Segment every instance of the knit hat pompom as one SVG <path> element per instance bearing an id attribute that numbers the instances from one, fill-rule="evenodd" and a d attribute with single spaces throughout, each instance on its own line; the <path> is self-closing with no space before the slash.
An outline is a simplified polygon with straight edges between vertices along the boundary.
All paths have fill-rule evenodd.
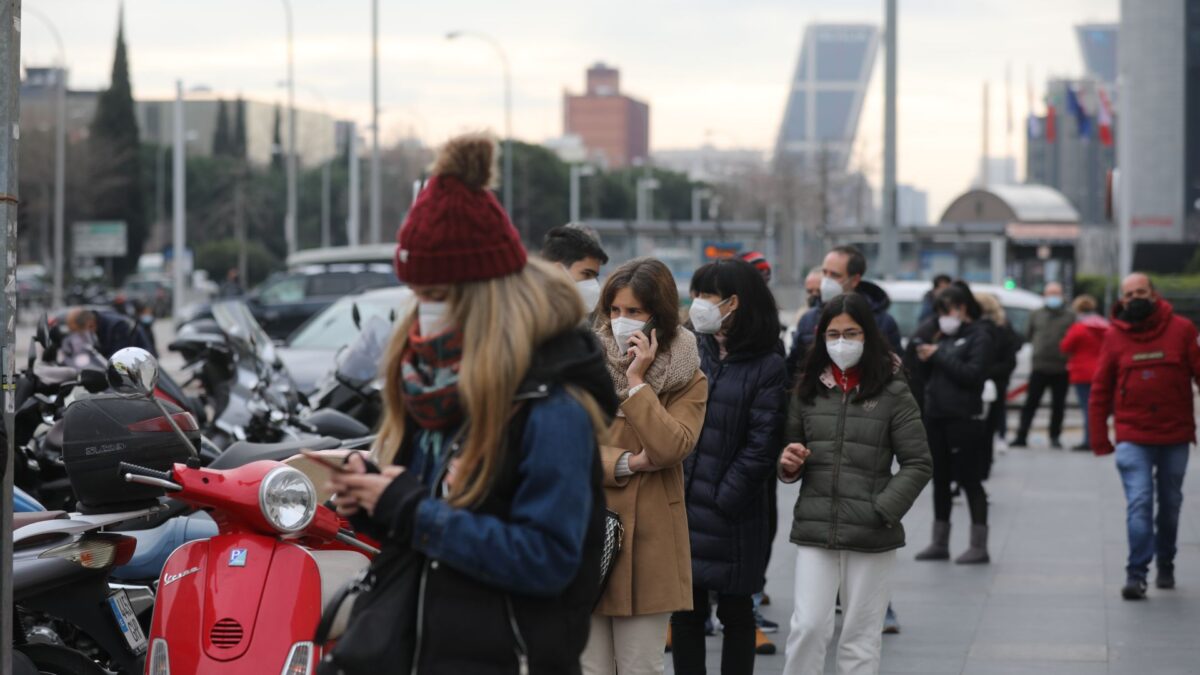
<path id="1" fill-rule="evenodd" d="M 476 190 L 496 188 L 496 145 L 494 140 L 486 134 L 470 134 L 453 138 L 444 145 L 432 169 L 432 174 L 436 176 L 454 176 L 470 188 Z"/>

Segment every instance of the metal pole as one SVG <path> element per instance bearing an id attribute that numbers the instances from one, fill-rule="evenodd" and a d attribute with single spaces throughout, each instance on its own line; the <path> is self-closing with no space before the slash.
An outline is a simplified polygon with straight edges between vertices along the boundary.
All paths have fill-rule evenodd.
<path id="1" fill-rule="evenodd" d="M 321 246 L 325 248 L 329 247 L 331 238 L 330 225 L 331 180 L 330 165 L 331 160 L 326 160 L 322 167 L 321 223 Z"/>
<path id="2" fill-rule="evenodd" d="M 360 222 L 360 167 L 358 137 L 356 124 L 351 122 L 348 129 L 348 210 L 346 223 L 347 233 L 347 246 L 359 246 Z"/>
<path id="3" fill-rule="evenodd" d="M 3 417 L 6 429 L 13 429 L 15 370 L 14 318 L 16 314 L 15 279 L 15 265 L 10 266 L 10 261 L 15 262 L 17 242 L 18 202 L 19 85 L 21 0 L 0 0 L 0 223 L 5 225 L 3 253 L 0 257 L 0 277 L 3 281 L 4 297 L 0 305 L 0 329 L 4 332 L 3 347 L 0 351 L 0 398 L 3 402 Z M 3 475 L 0 484 L 0 545 L 6 547 L 6 553 L 0 554 L 0 672 L 7 674 L 12 672 L 13 597 L 12 592 L 12 526 L 14 434 L 4 434 L 6 444 L 0 466 Z"/>
<path id="4" fill-rule="evenodd" d="M 1132 79 L 1123 74 L 1118 76 L 1118 90 L 1120 94 L 1118 103 L 1117 136 L 1117 150 L 1115 180 L 1118 241 L 1118 272 L 1122 280 L 1133 271 L 1132 204 L 1134 176 L 1132 171 L 1134 144 L 1131 136 L 1134 93 L 1132 89 Z"/>
<path id="5" fill-rule="evenodd" d="M 45 14 L 32 8 L 26 8 L 25 13 L 38 18 L 50 32 L 58 48 L 58 69 L 56 75 L 56 116 L 55 149 L 54 206 L 52 272 L 53 276 L 52 297 L 52 306 L 61 307 L 63 303 L 64 244 L 65 183 L 66 91 L 66 63 L 64 43 L 56 26 Z"/>
<path id="6" fill-rule="evenodd" d="M 885 0 L 886 23 L 885 28 L 885 43 L 886 59 L 885 84 L 883 193 L 882 198 L 883 210 L 880 234 L 879 275 L 886 279 L 894 279 L 897 272 L 899 255 L 897 237 L 896 188 L 896 152 L 897 146 L 896 115 L 897 65 L 897 34 L 898 30 L 896 0 Z"/>
<path id="7" fill-rule="evenodd" d="M 297 251 L 297 187 L 296 124 L 294 58 L 293 23 L 290 0 L 283 0 L 286 17 L 287 56 L 288 106 L 288 143 L 286 170 L 287 192 L 287 200 L 285 222 L 285 237 L 288 256 Z"/>
<path id="8" fill-rule="evenodd" d="M 184 267 L 183 260 L 185 247 L 186 191 L 184 103 L 184 86 L 182 80 L 176 80 L 176 99 L 174 107 L 173 156 L 173 229 L 172 246 L 173 268 L 173 315 L 179 317 L 184 303 Z"/>
<path id="9" fill-rule="evenodd" d="M 580 180 L 579 165 L 571 164 L 569 170 L 570 181 L 569 188 L 569 222 L 579 222 L 580 204 L 579 186 Z"/>
<path id="10" fill-rule="evenodd" d="M 381 221 L 381 165 L 379 135 L 379 16 L 378 0 L 372 0 L 372 148 L 370 172 L 369 207 L 369 234 L 368 239 L 370 243 L 380 243 L 382 230 Z M 357 234 L 354 241 L 357 242 Z"/>

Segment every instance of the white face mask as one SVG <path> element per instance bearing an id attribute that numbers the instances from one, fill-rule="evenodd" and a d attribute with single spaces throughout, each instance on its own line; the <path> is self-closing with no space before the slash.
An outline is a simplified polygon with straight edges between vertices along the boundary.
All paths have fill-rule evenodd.
<path id="1" fill-rule="evenodd" d="M 429 302 L 423 301 L 418 303 L 418 318 L 420 334 L 423 338 L 433 336 L 445 331 L 449 324 L 448 316 L 449 312 L 449 306 L 447 302 Z"/>
<path id="2" fill-rule="evenodd" d="M 849 340 L 840 337 L 837 341 L 826 341 L 827 351 L 831 359 L 838 368 L 845 371 L 859 364 L 862 357 L 864 348 L 864 342 L 855 340 Z"/>
<path id="3" fill-rule="evenodd" d="M 620 317 L 611 321 L 611 329 L 620 354 L 623 356 L 627 353 L 629 338 L 639 331 L 645 326 L 645 322 L 624 317 Z"/>
<path id="4" fill-rule="evenodd" d="M 602 289 L 598 279 L 589 279 L 576 282 L 576 287 L 583 299 L 584 304 L 589 313 L 593 311 L 600 299 Z"/>
<path id="5" fill-rule="evenodd" d="M 714 334 L 719 331 L 726 316 L 721 314 L 719 307 L 728 302 L 728 298 L 717 304 L 701 298 L 695 298 L 689 310 L 689 317 L 696 332 L 706 334 Z"/>
<path id="6" fill-rule="evenodd" d="M 938 317 L 939 330 L 946 335 L 955 335 L 962 325 L 962 321 L 959 317 L 951 315 L 946 315 Z"/>
<path id="7" fill-rule="evenodd" d="M 830 277 L 823 277 L 820 286 L 820 295 L 822 303 L 828 303 L 846 291 L 841 284 Z"/>

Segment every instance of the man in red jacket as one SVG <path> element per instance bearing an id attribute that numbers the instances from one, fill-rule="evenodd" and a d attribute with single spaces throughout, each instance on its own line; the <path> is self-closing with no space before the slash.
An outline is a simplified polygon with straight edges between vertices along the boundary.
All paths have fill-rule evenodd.
<path id="1" fill-rule="evenodd" d="M 1171 305 L 1160 297 L 1147 275 L 1136 273 L 1122 282 L 1122 300 L 1113 306 L 1112 327 L 1106 335 L 1089 402 L 1090 437 L 1095 454 L 1104 455 L 1115 451 L 1108 434 L 1107 419 L 1112 414 L 1116 431 L 1116 461 L 1127 499 L 1127 532 L 1130 550 L 1127 566 L 1127 580 L 1121 595 L 1128 600 L 1145 599 L 1149 564 L 1157 557 L 1157 588 L 1174 589 L 1174 559 L 1184 476 L 1191 442 L 1195 440 L 1192 381 L 1200 382 L 1200 333 L 1191 322 L 1174 314 Z M 1158 515 L 1154 517 L 1155 492 L 1158 499 Z"/>

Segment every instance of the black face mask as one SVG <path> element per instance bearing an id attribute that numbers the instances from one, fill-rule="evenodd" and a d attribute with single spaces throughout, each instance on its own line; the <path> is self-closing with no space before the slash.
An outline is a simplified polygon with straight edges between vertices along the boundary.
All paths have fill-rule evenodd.
<path id="1" fill-rule="evenodd" d="M 1150 317 L 1154 312 L 1156 308 L 1156 304 L 1151 300 L 1143 298 L 1137 298 L 1127 302 L 1119 317 L 1122 320 L 1131 323 L 1139 323 Z"/>
<path id="2" fill-rule="evenodd" d="M 809 295 L 807 300 L 807 304 L 809 308 L 817 307 L 820 303 L 820 295 Z"/>

